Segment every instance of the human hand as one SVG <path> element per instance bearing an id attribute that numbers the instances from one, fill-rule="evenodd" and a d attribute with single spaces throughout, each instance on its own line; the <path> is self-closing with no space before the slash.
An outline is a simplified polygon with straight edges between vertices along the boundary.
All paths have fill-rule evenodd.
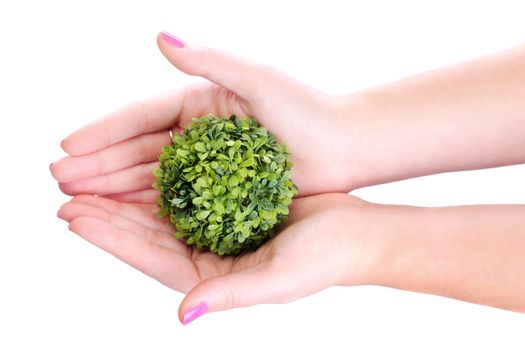
<path id="1" fill-rule="evenodd" d="M 293 164 L 292 178 L 299 188 L 299 196 L 317 193 L 338 191 L 347 192 L 351 165 L 347 158 L 351 135 L 345 119 L 336 116 L 331 97 L 304 85 L 269 67 L 249 62 L 222 52 L 188 45 L 180 48 L 165 40 L 161 33 L 158 38 L 158 45 L 167 59 L 183 72 L 204 77 L 211 82 L 188 87 L 146 100 L 135 102 L 74 132 L 60 144 L 69 156 L 51 165 L 51 172 L 58 181 L 63 192 L 69 195 L 85 194 L 112 195 L 118 200 L 147 201 L 158 194 L 150 188 L 153 181 L 152 171 L 157 165 L 156 161 L 162 146 L 171 142 L 168 131 L 179 132 L 190 124 L 192 118 L 210 114 L 226 117 L 232 114 L 254 117 L 288 146 Z"/>
<path id="2" fill-rule="evenodd" d="M 207 311 L 212 312 L 263 303 L 285 303 L 308 295 L 337 284 L 350 285 L 368 283 L 372 253 L 367 255 L 366 236 L 362 231 L 361 220 L 362 211 L 368 204 L 354 197 L 343 194 L 326 194 L 295 199 L 291 206 L 290 217 L 278 235 L 253 252 L 236 257 L 223 257 L 188 246 L 171 235 L 173 230 L 168 221 L 157 216 L 154 212 L 156 208 L 154 204 L 132 204 L 86 195 L 77 196 L 63 206 L 57 215 L 70 223 L 69 228 L 85 239 L 169 287 L 187 294 L 179 309 L 179 318 L 185 324 Z"/>

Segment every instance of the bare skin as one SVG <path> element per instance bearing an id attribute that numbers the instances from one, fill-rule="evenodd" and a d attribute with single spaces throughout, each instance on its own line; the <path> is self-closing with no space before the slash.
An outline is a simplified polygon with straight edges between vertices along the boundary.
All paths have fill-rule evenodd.
<path id="1" fill-rule="evenodd" d="M 485 205 L 436 208 L 425 208 L 401 206 L 368 205 L 365 233 L 378 240 L 367 244 L 375 256 L 373 264 L 376 268 L 372 283 L 405 290 L 423 292 L 516 311 L 525 312 L 525 255 L 523 251 L 525 244 L 525 205 Z"/>
<path id="2" fill-rule="evenodd" d="M 350 186 L 348 178 L 350 166 L 344 157 L 346 153 L 341 151 L 349 148 L 348 130 L 345 126 L 346 122 L 330 111 L 333 102 L 331 97 L 304 85 L 269 67 L 247 62 L 217 51 L 187 46 L 183 49 L 174 48 L 159 39 L 159 46 L 168 59 L 186 73 L 205 76 L 211 82 L 184 88 L 163 95 L 132 103 L 80 129 L 62 141 L 62 147 L 70 155 L 52 165 L 52 172 L 64 193 L 72 195 L 83 193 L 106 195 L 119 193 L 134 192 L 140 197 L 144 190 L 149 191 L 153 180 L 151 171 L 155 166 L 160 147 L 170 142 L 168 131 L 178 132 L 189 125 L 194 117 L 209 114 L 227 117 L 232 114 L 255 117 L 287 145 L 292 156 L 294 182 L 298 185 L 301 196 L 325 192 L 346 191 Z"/>
<path id="3" fill-rule="evenodd" d="M 76 131 L 61 143 L 68 156 L 51 165 L 51 171 L 63 192 L 75 197 L 60 209 L 59 216 L 70 223 L 70 229 L 89 241 L 170 287 L 187 294 L 180 307 L 180 318 L 200 303 L 206 303 L 208 312 L 262 303 L 288 302 L 334 285 L 375 284 L 435 294 L 518 311 L 525 311 L 525 215 L 525 206 L 481 206 L 438 208 L 375 205 L 345 194 L 354 188 L 434 173 L 525 163 L 525 46 L 345 96 L 329 96 L 303 85 L 268 67 L 248 62 L 221 52 L 187 45 L 183 48 L 173 46 L 158 37 L 159 47 L 168 60 L 185 73 L 204 76 L 209 82 L 131 104 Z M 235 114 L 255 117 L 289 147 L 294 162 L 293 179 L 300 191 L 291 208 L 289 221 L 281 233 L 254 252 L 235 258 L 222 258 L 190 248 L 171 237 L 172 227 L 153 213 L 158 193 L 151 189 L 153 169 L 161 146 L 170 142 L 168 131 L 180 132 L 193 117 L 209 113 L 224 116 Z"/>
<path id="4" fill-rule="evenodd" d="M 339 117 L 351 120 L 352 126 L 361 131 L 355 134 L 355 146 L 351 151 L 358 171 L 355 175 L 351 187 L 355 188 L 419 176 L 452 171 L 477 169 L 524 163 L 525 159 L 525 45 L 452 66 L 446 67 L 366 90 L 339 97 Z"/>
<path id="5" fill-rule="evenodd" d="M 360 246 L 362 233 L 359 227 L 360 211 L 365 202 L 345 194 L 326 194 L 295 199 L 291 207 L 291 214 L 283 230 L 274 238 L 254 252 L 236 257 L 220 257 L 216 254 L 191 248 L 173 237 L 173 229 L 169 222 L 161 219 L 156 214 L 155 204 L 136 204 L 122 203 L 108 199 L 86 195 L 76 196 L 59 210 L 58 216 L 70 223 L 69 228 L 85 239 L 169 287 L 184 293 L 189 293 L 180 306 L 180 317 L 182 321 L 184 311 L 202 302 L 206 303 L 210 312 L 262 303 L 282 303 L 300 298 L 344 281 L 348 284 L 358 284 L 366 280 L 363 271 L 370 270 L 368 258 L 361 253 L 369 249 Z M 343 222 L 355 228 L 351 233 L 340 229 Z"/>

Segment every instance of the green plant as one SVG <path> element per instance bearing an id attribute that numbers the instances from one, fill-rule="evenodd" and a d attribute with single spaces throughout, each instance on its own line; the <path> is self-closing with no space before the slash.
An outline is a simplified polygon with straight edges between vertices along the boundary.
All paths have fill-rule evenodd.
<path id="1" fill-rule="evenodd" d="M 158 200 L 161 216 L 169 216 L 171 221 L 176 227 L 175 236 L 190 245 L 216 252 L 220 255 L 229 254 L 237 254 L 257 247 L 273 236 L 275 226 L 285 220 L 288 215 L 288 206 L 297 190 L 291 179 L 290 164 L 286 147 L 278 142 L 268 130 L 259 126 L 256 120 L 247 118 L 238 119 L 233 114 L 228 120 L 209 116 L 193 119 L 191 126 L 185 130 L 183 134 L 174 136 L 172 145 L 164 146 L 159 157 L 160 166 L 153 172 L 157 180 L 153 187 L 161 191 Z"/>

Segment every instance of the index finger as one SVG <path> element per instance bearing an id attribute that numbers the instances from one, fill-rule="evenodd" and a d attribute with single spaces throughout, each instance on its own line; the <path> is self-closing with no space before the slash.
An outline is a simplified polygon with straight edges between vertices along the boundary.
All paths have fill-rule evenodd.
<path id="1" fill-rule="evenodd" d="M 73 133 L 61 142 L 61 146 L 66 153 L 73 156 L 78 156 L 87 154 L 132 137 L 146 133 L 149 133 L 170 128 L 176 123 L 183 109 L 188 89 L 181 89 L 174 92 L 166 93 L 155 96 L 148 99 L 136 101 L 113 112 L 81 128 Z"/>

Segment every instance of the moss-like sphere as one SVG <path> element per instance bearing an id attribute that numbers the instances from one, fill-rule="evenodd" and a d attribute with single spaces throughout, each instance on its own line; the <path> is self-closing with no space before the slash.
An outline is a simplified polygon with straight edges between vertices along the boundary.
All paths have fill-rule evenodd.
<path id="1" fill-rule="evenodd" d="M 273 228 L 288 217 L 288 206 L 297 190 L 291 179 L 290 164 L 286 147 L 276 141 L 275 137 L 253 119 L 247 118 L 237 119 L 233 114 L 228 120 L 209 116 L 194 119 L 190 127 L 185 130 L 182 135 L 174 135 L 172 145 L 164 146 L 159 157 L 160 167 L 153 172 L 157 180 L 153 187 L 161 191 L 158 200 L 161 216 L 169 215 L 171 221 L 176 227 L 176 237 L 200 249 L 216 252 L 220 255 L 238 254 L 257 247 L 273 236 Z"/>

